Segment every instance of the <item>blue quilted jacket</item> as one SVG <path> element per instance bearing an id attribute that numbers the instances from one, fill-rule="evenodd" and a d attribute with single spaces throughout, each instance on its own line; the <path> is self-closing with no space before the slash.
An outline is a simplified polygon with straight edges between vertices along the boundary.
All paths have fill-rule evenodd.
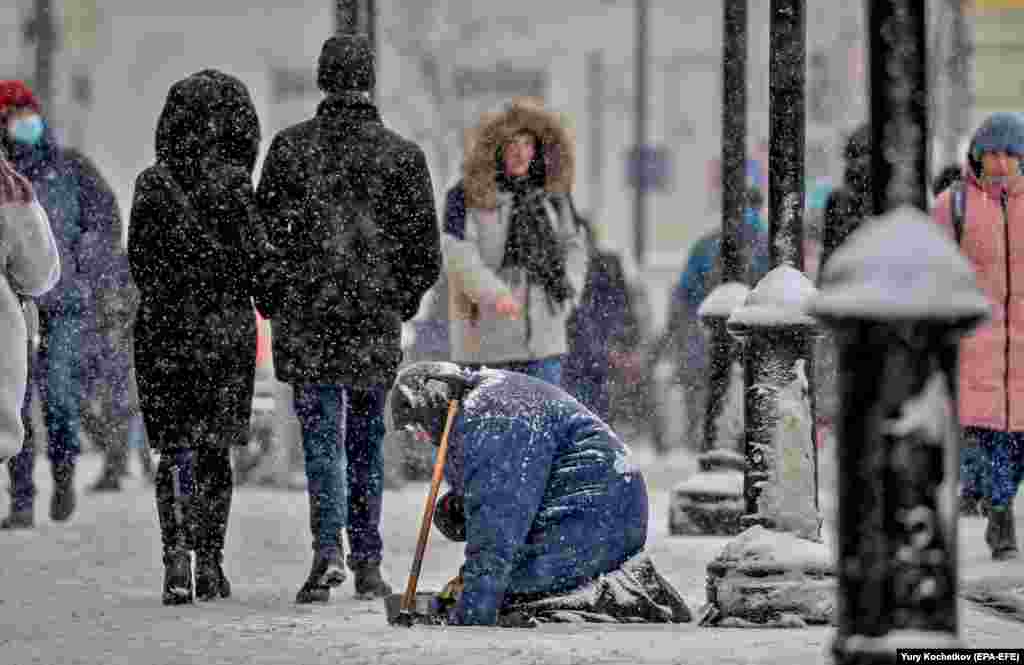
<path id="1" fill-rule="evenodd" d="M 505 600 L 510 596 L 534 596 L 571 590 L 600 575 L 615 569 L 644 546 L 648 527 L 648 498 L 644 478 L 632 463 L 629 450 L 611 429 L 560 388 L 519 373 L 484 369 L 472 375 L 470 392 L 466 395 L 450 436 L 446 476 L 454 492 L 463 496 L 467 530 L 463 576 L 465 588 L 451 618 L 454 624 L 493 625 Z"/>

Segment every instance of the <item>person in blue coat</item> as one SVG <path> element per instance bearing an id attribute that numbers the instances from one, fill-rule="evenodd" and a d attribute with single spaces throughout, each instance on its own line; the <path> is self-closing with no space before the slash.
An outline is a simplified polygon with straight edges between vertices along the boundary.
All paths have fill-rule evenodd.
<path id="1" fill-rule="evenodd" d="M 68 520 L 75 510 L 74 470 L 79 453 L 83 395 L 88 389 L 85 360 L 99 353 L 93 347 L 101 315 L 124 307 L 124 298 L 131 298 L 131 281 L 127 258 L 121 243 L 122 233 L 115 197 L 97 167 L 78 151 L 59 145 L 46 122 L 39 101 L 24 82 L 16 80 L 0 81 L 0 143 L 17 170 L 29 179 L 50 222 L 59 250 L 62 269 L 60 279 L 53 289 L 33 301 L 38 306 L 40 341 L 30 380 L 40 394 L 55 492 L 51 496 L 49 517 L 58 523 Z M 22 452 L 8 461 L 12 497 L 10 514 L 0 524 L 0 529 L 31 528 L 34 524 L 34 451 L 32 437 L 28 435 Z M 101 363 L 107 382 L 124 387 L 128 376 L 125 350 L 107 350 L 123 360 Z"/>
<path id="2" fill-rule="evenodd" d="M 605 423 L 558 386 L 522 373 L 484 368 L 473 371 L 448 362 L 424 362 L 411 365 L 400 372 L 389 394 L 387 413 L 389 432 L 407 431 L 420 440 L 441 441 L 451 399 L 461 402 L 449 434 L 445 477 L 451 489 L 438 503 L 434 522 L 447 537 L 466 541 L 465 556 L 447 622 L 456 625 L 495 625 L 513 613 L 544 619 L 562 610 L 609 614 L 622 620 L 689 621 L 689 612 L 681 598 L 656 571 L 644 551 L 648 528 L 648 495 L 644 477 L 632 460 L 630 450 Z M 620 599 L 614 607 L 580 607 L 580 597 L 611 596 Z M 587 585 L 618 589 L 609 595 L 580 593 Z M 626 578 L 650 580 L 642 589 L 623 583 Z"/>

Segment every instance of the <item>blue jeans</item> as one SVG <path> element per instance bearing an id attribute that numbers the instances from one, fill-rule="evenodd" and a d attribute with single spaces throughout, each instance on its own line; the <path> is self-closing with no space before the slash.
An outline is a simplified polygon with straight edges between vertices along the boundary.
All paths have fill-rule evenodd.
<path id="1" fill-rule="evenodd" d="M 561 387 L 562 377 L 562 356 L 554 356 L 548 358 L 526 361 L 514 361 L 492 364 L 472 364 L 466 366 L 472 369 L 477 369 L 484 367 L 495 369 L 519 372 L 540 379 L 557 386 Z"/>
<path id="2" fill-rule="evenodd" d="M 31 425 L 31 397 L 33 389 L 38 389 L 47 433 L 47 456 L 52 464 L 74 464 L 80 453 L 79 434 L 81 427 L 82 371 L 79 355 L 83 328 L 80 315 L 76 313 L 51 314 L 40 309 L 40 337 L 42 342 L 38 351 L 29 353 L 29 380 L 23 412 L 26 436 L 22 450 L 7 462 L 11 481 L 12 508 L 16 510 L 31 509 L 36 491 L 34 482 L 35 449 L 33 429 Z"/>
<path id="3" fill-rule="evenodd" d="M 1024 477 L 1024 432 L 1005 432 L 973 427 L 964 427 L 965 444 L 981 445 L 987 453 L 990 460 L 991 484 L 991 506 L 996 507 L 1010 506 L 1017 494 L 1018 488 Z"/>
<path id="4" fill-rule="evenodd" d="M 311 505 L 311 525 L 314 549 L 339 545 L 342 528 L 347 531 L 350 550 L 347 564 L 380 563 L 382 556 L 382 540 L 380 532 L 383 489 L 383 467 L 382 442 L 385 431 L 384 407 L 387 391 L 384 387 L 364 390 L 335 385 L 295 385 L 295 409 L 302 427 L 307 482 Z"/>
<path id="5" fill-rule="evenodd" d="M 990 498 L 992 489 L 991 478 L 991 462 L 987 450 L 975 441 L 965 440 L 960 451 L 960 478 L 961 486 L 960 495 L 964 497 L 985 498 Z"/>
<path id="6" fill-rule="evenodd" d="M 348 389 L 349 405 L 345 443 L 347 463 L 348 493 L 348 518 L 347 531 L 350 548 L 347 564 L 351 567 L 358 563 L 380 563 L 382 556 L 382 540 L 380 532 L 383 489 L 383 462 L 382 443 L 385 432 L 384 409 L 387 387 L 371 389 Z"/>
<path id="7" fill-rule="evenodd" d="M 310 505 L 310 523 L 314 551 L 330 550 L 341 546 L 341 533 L 347 521 L 347 491 L 345 473 L 347 394 L 344 386 L 332 384 L 303 384 L 294 386 L 294 407 L 301 426 L 308 494 Z"/>

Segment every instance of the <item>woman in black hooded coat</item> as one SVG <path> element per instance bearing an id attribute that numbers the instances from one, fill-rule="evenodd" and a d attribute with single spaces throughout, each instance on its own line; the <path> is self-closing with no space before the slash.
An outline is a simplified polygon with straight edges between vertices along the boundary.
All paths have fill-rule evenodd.
<path id="1" fill-rule="evenodd" d="M 141 298 L 133 339 L 140 402 L 151 446 L 161 454 L 156 479 L 156 497 L 165 566 L 163 604 L 188 603 L 193 599 L 191 550 L 195 550 L 195 595 L 204 600 L 231 595 L 221 564 L 233 486 L 229 446 L 247 444 L 255 370 L 256 324 L 252 299 L 254 267 L 261 265 L 252 179 L 260 137 L 259 121 L 245 85 L 234 77 L 215 70 L 204 70 L 175 83 L 170 90 L 156 129 L 156 163 L 143 171 L 136 180 L 129 232 L 129 260 Z"/>

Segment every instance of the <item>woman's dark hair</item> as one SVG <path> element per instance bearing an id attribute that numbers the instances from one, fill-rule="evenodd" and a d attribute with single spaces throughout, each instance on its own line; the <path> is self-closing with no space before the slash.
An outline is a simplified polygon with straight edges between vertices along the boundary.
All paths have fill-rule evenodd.
<path id="1" fill-rule="evenodd" d="M 525 134 L 531 137 L 535 150 L 535 155 L 529 166 L 527 174 L 527 181 L 530 186 L 542 188 L 546 185 L 546 162 L 543 144 L 533 132 L 528 130 L 517 131 L 513 136 Z M 500 183 L 508 179 L 504 169 L 504 151 L 505 143 L 500 143 L 496 150 L 496 179 Z"/>

